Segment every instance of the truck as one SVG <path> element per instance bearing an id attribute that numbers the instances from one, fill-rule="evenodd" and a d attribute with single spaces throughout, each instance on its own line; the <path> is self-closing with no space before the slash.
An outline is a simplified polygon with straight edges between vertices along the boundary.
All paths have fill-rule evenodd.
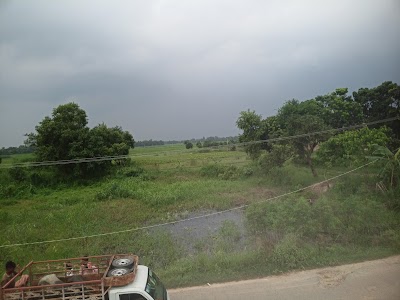
<path id="1" fill-rule="evenodd" d="M 19 270 L 17 274 L 1 287 L 0 300 L 119 300 L 169 300 L 169 295 L 163 284 L 154 272 L 146 266 L 139 264 L 139 256 L 132 254 L 115 254 L 111 255 L 88 256 L 55 260 L 37 261 L 32 261 Z M 23 286 L 16 286 L 16 279 L 24 275 L 27 280 Z"/>

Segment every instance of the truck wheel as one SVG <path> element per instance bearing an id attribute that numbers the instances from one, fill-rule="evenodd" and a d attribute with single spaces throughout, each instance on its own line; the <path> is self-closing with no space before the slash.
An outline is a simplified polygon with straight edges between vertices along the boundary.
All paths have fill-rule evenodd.
<path id="1" fill-rule="evenodd" d="M 111 266 L 119 268 L 121 267 L 131 269 L 129 268 L 133 268 L 134 262 L 134 260 L 132 258 L 128 257 L 124 257 L 122 258 L 114 259 Z"/>
<path id="2" fill-rule="evenodd" d="M 110 270 L 107 275 L 109 277 L 114 277 L 123 276 L 131 272 L 132 271 L 126 268 L 115 268 L 117 269 Z"/>

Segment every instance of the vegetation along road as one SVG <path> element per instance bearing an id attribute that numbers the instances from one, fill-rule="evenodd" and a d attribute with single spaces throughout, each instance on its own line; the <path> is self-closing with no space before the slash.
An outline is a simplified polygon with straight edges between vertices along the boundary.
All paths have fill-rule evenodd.
<path id="1" fill-rule="evenodd" d="M 205 300 L 218 299 L 228 299 L 232 300 L 241 299 L 295 299 L 299 300 L 308 299 L 400 299 L 400 256 L 394 256 L 385 259 L 341 266 L 297 272 L 278 276 L 272 276 L 260 279 L 242 281 L 173 290 L 170 291 L 171 298 L 176 300 L 185 299 L 201 299 Z"/>

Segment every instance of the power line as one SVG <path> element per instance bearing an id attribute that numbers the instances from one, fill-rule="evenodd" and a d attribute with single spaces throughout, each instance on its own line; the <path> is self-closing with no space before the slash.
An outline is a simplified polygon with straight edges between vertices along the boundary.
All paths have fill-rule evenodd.
<path id="1" fill-rule="evenodd" d="M 94 162 L 109 161 L 114 160 L 131 158 L 138 157 L 144 157 L 153 156 L 156 154 L 143 154 L 139 155 L 131 155 L 109 156 L 82 158 L 63 160 L 46 161 L 36 162 L 29 162 L 12 164 L 8 164 L 0 165 L 0 169 L 24 167 L 50 166 L 59 165 L 73 164 Z M 239 143 L 227 145 L 221 145 L 217 146 L 207 147 L 209 149 L 217 149 L 221 147 L 246 146 L 257 144 L 275 142 L 288 140 L 320 134 L 336 132 L 365 127 L 366 126 L 390 122 L 391 121 L 399 120 L 399 117 L 394 117 L 361 124 L 338 128 L 325 130 L 314 132 L 282 137 Z M 159 152 L 158 151 L 157 155 L 164 153 L 182 153 L 187 151 L 177 150 L 177 151 Z M 198 153 L 202 150 L 197 150 Z"/>
<path id="2" fill-rule="evenodd" d="M 104 161 L 109 160 L 125 159 L 131 157 L 128 155 L 121 155 L 117 156 L 109 156 L 97 157 L 81 158 L 66 160 L 44 161 L 34 162 L 18 163 L 10 165 L 13 167 L 34 166 L 48 166 L 57 165 L 70 164 L 86 162 Z"/>
<path id="3" fill-rule="evenodd" d="M 215 212 L 193 217 L 180 220 L 151 225 L 117 231 L 74 237 L 41 241 L 22 243 L 18 243 L 7 245 L 0 245 L 0 248 L 6 248 L 44 244 L 77 240 L 113 235 L 150 229 L 167 226 L 168 225 L 176 224 L 217 215 L 229 212 L 231 211 L 243 209 L 251 205 L 252 204 L 243 204 L 243 205 L 227 209 L 221 211 Z M 363 168 L 376 162 L 378 160 L 374 160 L 363 165 L 330 178 L 308 186 L 276 196 L 265 199 L 251 203 L 253 204 L 257 204 L 282 198 L 305 190 L 317 185 L 334 180 L 341 177 L 349 174 Z"/>

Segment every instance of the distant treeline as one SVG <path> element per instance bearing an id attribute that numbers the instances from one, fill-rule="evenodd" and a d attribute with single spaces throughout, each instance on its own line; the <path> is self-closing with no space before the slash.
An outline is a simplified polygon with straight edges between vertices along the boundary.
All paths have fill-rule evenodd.
<path id="1" fill-rule="evenodd" d="M 135 142 L 135 146 L 137 147 L 152 146 L 165 145 L 166 143 L 164 141 L 160 140 L 155 140 L 149 139 L 151 140 L 147 140 L 139 141 Z"/>
<path id="2" fill-rule="evenodd" d="M 221 142 L 225 143 L 223 144 L 229 143 L 233 143 L 238 141 L 238 136 L 219 137 L 217 136 L 211 136 L 209 137 L 205 137 L 198 139 L 193 138 L 188 140 L 168 140 L 170 141 L 155 140 L 149 139 L 151 140 L 146 140 L 135 142 L 135 147 L 155 146 L 173 144 L 179 144 L 184 142 L 187 141 L 192 143 L 195 144 L 199 142 L 206 146 L 205 147 L 209 146 L 213 146 L 220 145 Z"/>
<path id="3" fill-rule="evenodd" d="M 181 141 L 175 140 L 165 141 L 159 140 L 155 140 L 149 139 L 151 140 L 146 140 L 135 142 L 135 147 L 155 146 L 174 144 L 178 144 L 183 142 Z"/>
<path id="4" fill-rule="evenodd" d="M 201 142 L 203 143 L 207 141 L 210 142 L 225 142 L 226 144 L 227 140 L 229 142 L 233 142 L 231 141 L 237 142 L 239 138 L 238 136 L 219 137 L 217 136 L 211 136 L 209 137 L 204 137 L 200 139 L 191 139 L 186 141 L 188 141 L 196 143 L 197 142 Z"/>
<path id="5" fill-rule="evenodd" d="M 189 141 L 195 144 L 199 142 L 203 144 L 204 147 L 216 146 L 221 144 L 221 142 L 224 144 L 230 143 L 234 143 L 238 142 L 238 136 L 221 137 L 215 136 L 208 137 L 204 137 L 199 139 L 194 138 L 189 140 L 170 140 L 166 141 L 160 140 L 151 140 L 153 139 L 140 141 L 135 142 L 135 147 L 158 146 L 162 145 L 179 144 L 183 143 L 185 141 Z M 34 152 L 35 148 L 31 146 L 22 145 L 17 147 L 10 147 L 6 148 L 4 147 L 0 149 L 0 156 L 6 156 L 15 154 L 32 153 Z"/>
<path id="6" fill-rule="evenodd" d="M 31 146 L 21 145 L 22 146 L 14 147 L 7 147 L 9 148 L 2 147 L 0 150 L 0 156 L 6 156 L 16 154 L 33 153 L 35 149 L 35 148 Z"/>

